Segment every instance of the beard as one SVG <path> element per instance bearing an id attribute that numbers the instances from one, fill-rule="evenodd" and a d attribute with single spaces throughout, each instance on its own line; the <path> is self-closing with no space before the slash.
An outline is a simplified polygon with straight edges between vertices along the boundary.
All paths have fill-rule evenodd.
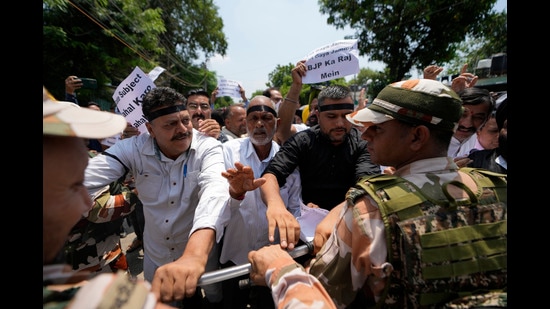
<path id="1" fill-rule="evenodd" d="M 276 124 L 270 134 L 268 132 L 265 128 L 255 128 L 252 132 L 248 132 L 248 130 L 247 130 L 250 140 L 254 145 L 261 146 L 265 145 L 271 142 L 276 131 Z M 259 138 L 255 137 L 254 133 L 259 134 L 266 134 L 265 138 Z"/>

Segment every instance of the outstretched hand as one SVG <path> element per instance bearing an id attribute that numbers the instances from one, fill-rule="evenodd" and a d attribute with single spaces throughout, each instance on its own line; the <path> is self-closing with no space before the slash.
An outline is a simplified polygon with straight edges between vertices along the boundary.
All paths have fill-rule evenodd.
<path id="1" fill-rule="evenodd" d="M 222 176 L 229 181 L 229 192 L 231 196 L 235 198 L 244 195 L 248 191 L 252 191 L 258 188 L 263 185 L 267 180 L 263 178 L 259 178 L 255 179 L 253 170 L 250 166 L 246 166 L 239 162 L 235 162 L 235 168 L 230 168 L 223 172 L 222 171 Z"/>

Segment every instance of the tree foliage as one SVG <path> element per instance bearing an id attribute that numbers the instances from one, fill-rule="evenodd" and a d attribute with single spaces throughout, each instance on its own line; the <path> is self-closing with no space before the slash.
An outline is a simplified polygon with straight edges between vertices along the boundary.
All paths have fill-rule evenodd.
<path id="1" fill-rule="evenodd" d="M 366 89 L 366 94 L 367 98 L 372 98 L 376 96 L 380 90 L 381 90 L 386 86 L 387 74 L 387 70 L 380 72 L 367 68 L 361 68 L 359 73 L 353 78 L 349 81 L 350 87 L 356 86 L 357 90 L 351 89 L 355 91 L 360 91 L 362 87 Z M 368 82 L 370 79 L 370 83 Z"/>
<path id="2" fill-rule="evenodd" d="M 205 87 L 211 92 L 217 83 L 215 73 L 207 71 L 203 63 L 195 63 L 202 55 L 206 58 L 215 53 L 226 55 L 227 41 L 222 31 L 223 21 L 217 14 L 217 9 L 212 0 L 72 0 L 43 0 L 43 83 L 55 97 L 63 98 L 64 90 L 64 79 L 70 75 L 94 78 L 98 80 L 99 88 L 92 92 L 79 89 L 79 101 L 101 98 L 111 101 L 111 94 L 114 88 L 138 65 L 145 73 L 157 66 L 165 67 L 166 71 L 154 82 L 158 85 L 171 86 L 183 93 L 192 88 Z"/>
<path id="3" fill-rule="evenodd" d="M 443 64 L 446 68 L 445 75 L 459 74 L 461 69 L 464 64 L 468 64 L 468 72 L 473 72 L 479 60 L 491 58 L 492 55 L 500 53 L 507 53 L 507 12 L 501 12 L 493 15 L 484 26 L 484 30 L 477 34 L 469 36 L 457 46 L 457 55 L 447 63 Z"/>
<path id="4" fill-rule="evenodd" d="M 163 67 L 169 69 L 169 73 L 164 76 L 169 78 L 166 84 L 184 93 L 193 88 L 206 88 L 209 92 L 213 91 L 217 83 L 215 74 L 208 72 L 203 62 L 197 66 L 192 63 L 202 55 L 206 59 L 216 54 L 225 55 L 228 46 L 223 29 L 223 21 L 217 14 L 217 9 L 212 0 L 181 0 L 177 1 L 159 0 L 150 0 L 150 7 L 162 7 L 162 19 L 167 30 L 162 36 L 161 42 L 169 52 L 163 54 L 158 58 Z"/>
<path id="5" fill-rule="evenodd" d="M 360 55 L 367 55 L 370 59 L 385 63 L 388 69 L 388 81 L 402 80 L 412 68 L 421 68 L 434 63 L 441 64 L 449 61 L 455 57 L 458 44 L 464 41 L 468 35 L 479 35 L 486 29 L 484 25 L 493 18 L 492 8 L 497 0 L 466 0 L 462 1 L 448 0 L 427 0 L 421 1 L 399 0 L 388 1 L 384 0 L 361 0 L 353 1 L 319 0 L 321 13 L 328 15 L 327 23 L 342 29 L 347 26 L 356 29 L 355 37 L 359 39 L 358 46 Z"/>

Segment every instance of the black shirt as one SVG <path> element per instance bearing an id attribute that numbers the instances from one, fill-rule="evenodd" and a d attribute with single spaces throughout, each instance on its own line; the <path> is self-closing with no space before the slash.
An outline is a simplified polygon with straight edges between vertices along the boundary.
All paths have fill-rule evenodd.
<path id="1" fill-rule="evenodd" d="M 468 157 L 473 161 L 468 165 L 469 167 L 482 168 L 495 172 L 500 173 L 507 174 L 507 169 L 506 169 L 494 161 L 500 155 L 498 152 L 498 148 L 493 149 L 488 149 L 474 151 L 470 153 Z"/>
<path id="2" fill-rule="evenodd" d="M 300 131 L 289 138 L 275 155 L 263 173 L 270 173 L 276 176 L 280 188 L 284 185 L 288 176 L 293 172 L 295 168 L 299 168 L 302 188 L 302 199 L 305 204 L 312 202 L 322 208 L 329 210 L 345 200 L 345 196 L 350 187 L 354 185 L 360 177 L 380 173 L 380 167 L 372 163 L 366 147 L 367 142 L 361 139 L 358 129 L 352 128 L 344 143 L 335 147 L 330 141 L 325 135 L 321 134 L 319 125 L 315 125 L 308 130 Z"/>

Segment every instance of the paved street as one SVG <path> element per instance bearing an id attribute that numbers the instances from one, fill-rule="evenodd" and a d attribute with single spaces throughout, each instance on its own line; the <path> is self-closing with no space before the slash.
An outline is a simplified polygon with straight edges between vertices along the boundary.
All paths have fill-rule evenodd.
<path id="1" fill-rule="evenodd" d="M 125 219 L 124 223 L 124 227 L 128 234 L 125 238 L 121 238 L 121 243 L 122 249 L 126 254 L 128 264 L 129 266 L 129 271 L 132 276 L 136 277 L 136 276 L 143 279 L 143 250 L 142 248 L 129 253 L 126 253 L 126 249 L 132 242 L 136 236 L 133 230 L 133 227 L 127 225 Z"/>

